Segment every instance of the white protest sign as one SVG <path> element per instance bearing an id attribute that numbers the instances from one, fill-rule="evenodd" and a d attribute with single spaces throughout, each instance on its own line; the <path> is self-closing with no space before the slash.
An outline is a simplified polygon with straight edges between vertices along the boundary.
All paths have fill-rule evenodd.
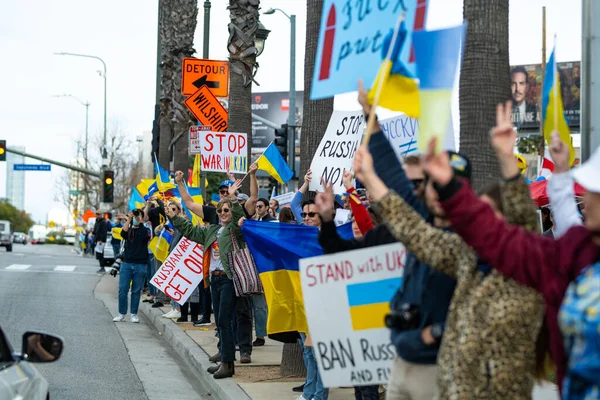
<path id="1" fill-rule="evenodd" d="M 389 313 L 389 302 L 401 284 L 406 260 L 406 249 L 400 242 L 388 245 L 316 257 L 301 259 L 299 265 L 304 303 L 309 330 L 317 363 L 325 387 L 355 386 L 385 384 L 389 381 L 392 363 L 396 353 L 384 321 L 385 315 Z"/>
<path id="2" fill-rule="evenodd" d="M 280 206 L 284 205 L 289 204 L 291 203 L 295 195 L 295 192 L 288 192 L 290 193 L 285 193 L 271 198 L 277 200 Z"/>
<path id="3" fill-rule="evenodd" d="M 398 158 L 401 160 L 405 156 L 418 153 L 417 143 L 419 134 L 419 121 L 415 118 L 410 118 L 404 115 L 400 115 L 392 118 L 381 120 L 380 124 L 384 134 L 394 149 Z M 450 115 L 450 121 L 444 138 L 443 149 L 455 151 L 454 133 L 452 117 Z"/>
<path id="4" fill-rule="evenodd" d="M 341 209 L 337 209 L 335 214 L 334 221 L 336 227 L 339 226 L 343 225 L 349 222 L 351 222 L 352 218 L 351 217 L 351 210 Z"/>
<path id="5" fill-rule="evenodd" d="M 189 127 L 189 154 L 193 154 L 193 155 L 201 153 L 200 132 L 205 131 L 211 131 L 213 127 L 209 126 L 196 125 Z"/>
<path id="6" fill-rule="evenodd" d="M 364 117 L 362 111 L 333 111 L 325 133 L 312 160 L 310 168 L 312 171 L 312 180 L 309 186 L 309 190 L 314 190 L 323 191 L 321 183 L 321 179 L 333 183 L 334 192 L 337 194 L 343 194 L 346 190 L 343 185 L 342 179 L 344 171 L 351 171 L 354 158 L 362 138 L 364 126 Z"/>
<path id="7" fill-rule="evenodd" d="M 200 132 L 201 160 L 201 170 L 207 172 L 219 172 L 246 173 L 248 166 L 247 158 L 248 148 L 247 133 L 219 132 Z"/>
<path id="8" fill-rule="evenodd" d="M 177 245 L 165 260 L 159 269 L 151 279 L 151 284 L 182 306 L 191 295 L 194 290 L 203 279 L 203 256 L 204 252 L 201 245 L 186 238 L 182 238 Z"/>

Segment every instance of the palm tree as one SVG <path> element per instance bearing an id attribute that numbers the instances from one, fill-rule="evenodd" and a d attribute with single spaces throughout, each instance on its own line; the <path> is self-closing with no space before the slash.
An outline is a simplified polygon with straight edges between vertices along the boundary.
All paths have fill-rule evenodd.
<path id="1" fill-rule="evenodd" d="M 181 93 L 182 62 L 183 58 L 190 57 L 195 53 L 193 46 L 194 35 L 197 23 L 197 17 L 198 11 L 197 0 L 160 0 L 159 25 L 161 45 L 161 73 L 160 130 L 159 155 L 159 163 L 168 170 L 170 163 L 172 150 L 175 170 L 187 171 L 189 166 L 188 157 L 188 126 L 195 124 L 195 120 L 183 104 L 184 99 Z"/>
<path id="2" fill-rule="evenodd" d="M 503 102 L 510 97 L 508 36 L 509 0 L 464 0 L 463 18 L 468 22 L 468 28 L 460 79 L 460 151 L 468 155 L 473 165 L 473 185 L 477 190 L 499 177 L 497 159 L 490 145 L 488 132 L 495 123 L 495 108 L 498 103 Z"/>

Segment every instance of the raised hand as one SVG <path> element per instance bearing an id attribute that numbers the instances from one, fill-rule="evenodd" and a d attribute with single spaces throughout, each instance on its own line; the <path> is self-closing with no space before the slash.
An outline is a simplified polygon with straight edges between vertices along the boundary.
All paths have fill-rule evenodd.
<path id="1" fill-rule="evenodd" d="M 242 179 L 238 179 L 236 180 L 235 180 L 234 184 L 229 187 L 228 189 L 229 197 L 231 198 L 235 198 L 236 196 L 236 192 L 238 191 L 242 184 Z"/>
<path id="2" fill-rule="evenodd" d="M 369 114 L 371 110 L 371 106 L 368 102 L 368 92 L 364 87 L 364 83 L 362 79 L 360 79 L 358 83 L 358 100 L 363 109 L 363 113 L 367 115 Z"/>
<path id="3" fill-rule="evenodd" d="M 306 175 L 305 173 L 304 182 L 308 185 L 309 185 L 312 179 L 312 171 L 309 169 L 308 168 Z"/>
<path id="4" fill-rule="evenodd" d="M 184 176 L 183 172 L 181 171 L 176 171 L 174 178 L 176 183 L 179 184 L 183 182 Z"/>
<path id="5" fill-rule="evenodd" d="M 344 170 L 343 177 L 342 181 L 345 188 L 347 190 L 353 187 L 352 181 L 353 177 L 352 173 L 349 172 L 351 171 Z"/>
<path id="6" fill-rule="evenodd" d="M 243 225 L 246 219 L 245 217 L 241 217 L 238 221 L 238 226 L 241 228 Z"/>
<path id="7" fill-rule="evenodd" d="M 322 220 L 327 222 L 333 220 L 334 214 L 334 201 L 335 197 L 332 183 L 327 183 L 323 178 L 320 183 L 323 187 L 324 191 L 318 193 L 315 199 L 315 205 L 317 206 L 319 214 L 321 215 Z"/>
<path id="8" fill-rule="evenodd" d="M 440 185 L 445 186 L 452 180 L 454 173 L 450 163 L 449 157 L 447 152 L 441 152 L 436 155 L 437 138 L 433 137 L 430 141 L 426 152 L 423 156 L 423 166 L 426 173 L 433 181 Z"/>
<path id="9" fill-rule="evenodd" d="M 256 173 L 258 169 L 258 166 L 256 162 L 251 164 L 248 170 L 248 174 L 252 175 Z"/>
<path id="10" fill-rule="evenodd" d="M 569 147 L 561 140 L 559 132 L 553 131 L 551 135 L 551 141 L 549 149 L 552 159 L 555 165 L 555 173 L 561 173 L 569 171 L 569 162 L 570 154 Z"/>
<path id="11" fill-rule="evenodd" d="M 514 147 L 516 140 L 517 134 L 511 121 L 512 103 L 509 99 L 505 104 L 498 104 L 496 111 L 496 126 L 494 126 L 490 132 L 492 145 L 499 157 L 513 158 Z"/>
<path id="12" fill-rule="evenodd" d="M 356 176 L 361 182 L 367 184 L 367 180 L 368 181 L 375 175 L 372 156 L 369 151 L 365 146 L 360 146 L 357 151 L 353 164 L 353 168 Z"/>

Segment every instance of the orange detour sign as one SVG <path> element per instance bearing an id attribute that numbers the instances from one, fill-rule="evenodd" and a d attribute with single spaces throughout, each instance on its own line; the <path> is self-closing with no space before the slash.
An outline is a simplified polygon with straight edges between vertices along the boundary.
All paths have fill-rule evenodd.
<path id="1" fill-rule="evenodd" d="M 200 88 L 205 84 L 210 90 L 215 97 L 228 97 L 229 91 L 229 66 L 227 61 L 220 61 L 203 59 L 189 58 L 184 58 L 182 68 L 182 87 L 181 91 L 184 96 L 191 96 Z"/>
<path id="2" fill-rule="evenodd" d="M 184 102 L 187 107 L 201 124 L 211 126 L 215 132 L 223 132 L 227 130 L 228 122 L 228 113 L 215 96 L 211 92 L 207 85 L 202 85 L 194 94 L 187 98 Z"/>

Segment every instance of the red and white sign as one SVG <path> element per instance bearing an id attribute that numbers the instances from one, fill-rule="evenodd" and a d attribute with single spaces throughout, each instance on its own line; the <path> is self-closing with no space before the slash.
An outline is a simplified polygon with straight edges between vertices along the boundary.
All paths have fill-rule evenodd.
<path id="1" fill-rule="evenodd" d="M 201 132 L 200 135 L 201 170 L 208 172 L 219 172 L 246 173 L 248 168 L 248 142 L 246 133 L 220 132 Z"/>
<path id="2" fill-rule="evenodd" d="M 189 132 L 189 154 L 195 155 L 196 154 L 200 154 L 201 152 L 200 136 L 200 132 L 205 131 L 212 131 L 212 126 L 195 125 L 190 127 Z"/>
<path id="3" fill-rule="evenodd" d="M 170 298 L 182 306 L 191 295 L 195 288 L 202 282 L 203 276 L 203 257 L 204 251 L 201 245 L 186 238 L 183 238 L 165 260 L 159 269 L 151 279 L 151 284 L 157 288 Z"/>

